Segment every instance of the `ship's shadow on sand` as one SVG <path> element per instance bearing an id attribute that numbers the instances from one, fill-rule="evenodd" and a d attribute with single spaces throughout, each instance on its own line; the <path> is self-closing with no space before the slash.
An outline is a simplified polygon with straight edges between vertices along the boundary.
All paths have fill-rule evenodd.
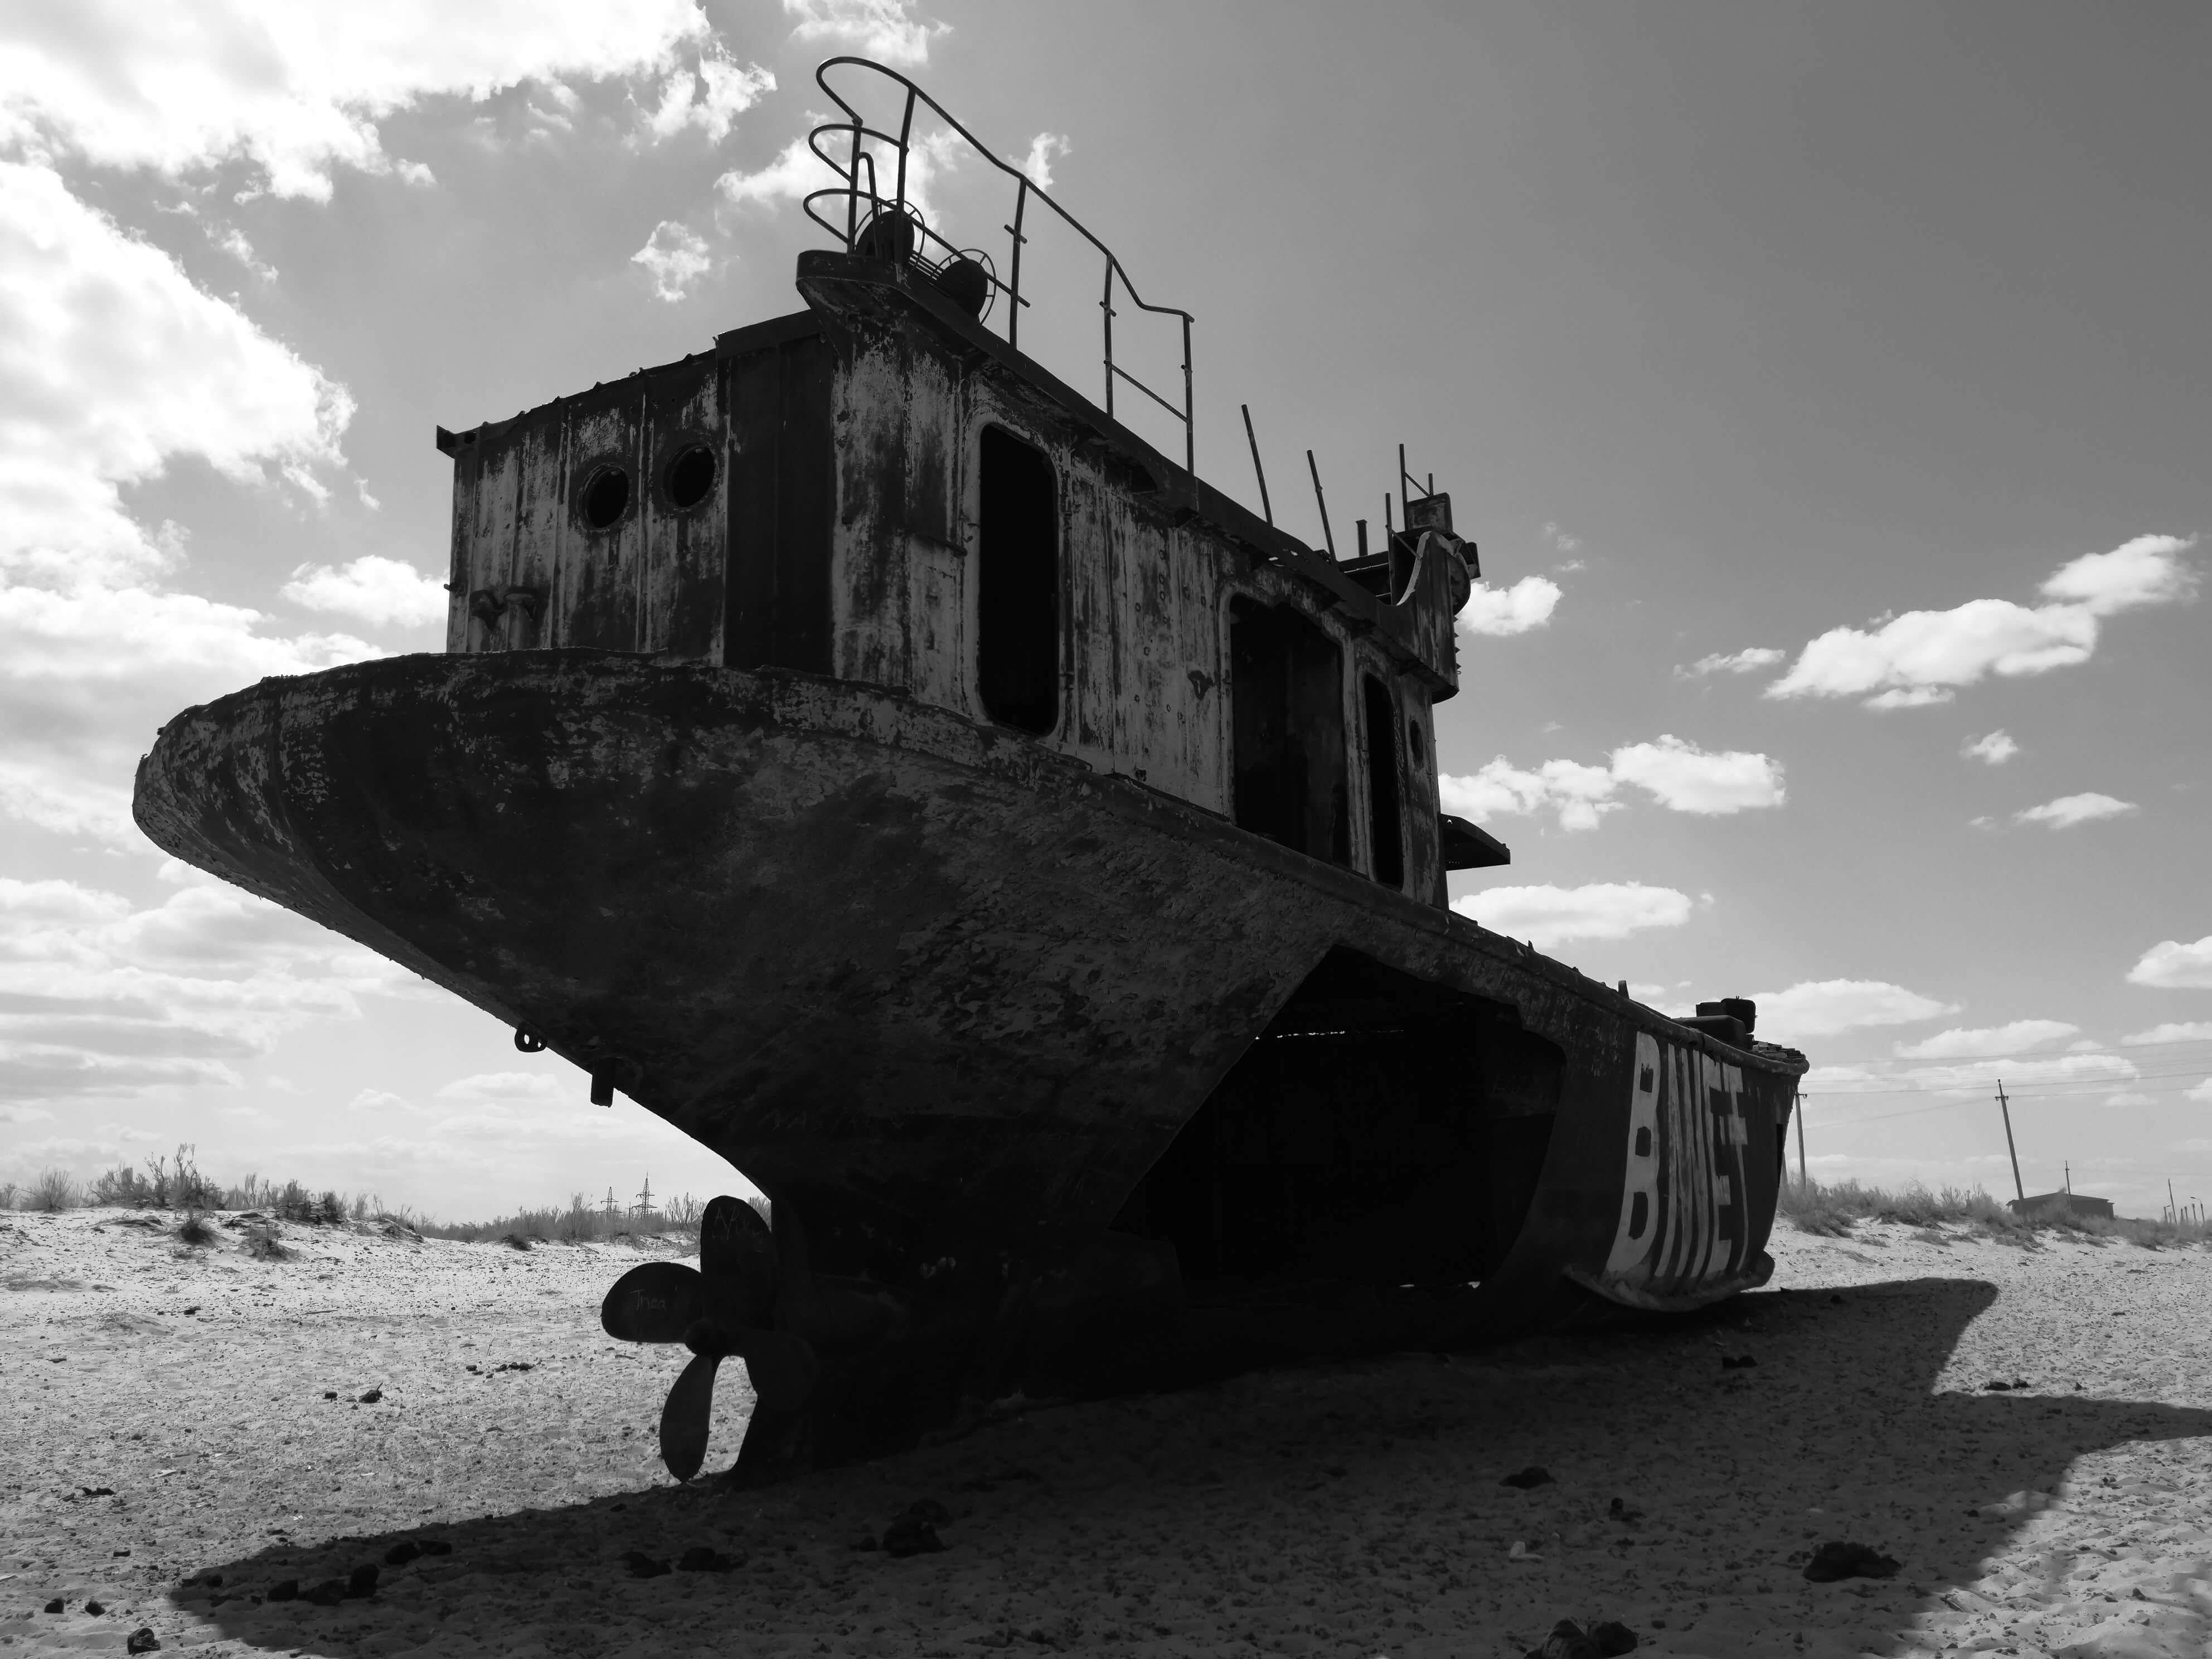
<path id="1" fill-rule="evenodd" d="M 1403 1355 L 1276 1370 L 1188 1391 L 1033 1413 L 947 1444 L 747 1494 L 701 1482 L 210 1562 L 229 1600 L 180 1593 L 228 1634 L 332 1655 L 390 1654 L 403 1626 L 435 1618 L 434 1649 L 531 1630 L 554 1652 L 617 1652 L 639 1638 L 710 1640 L 717 1632 L 852 1637 L 851 1651 L 899 1650 L 1041 1628 L 1063 1644 L 1138 1646 L 1214 1621 L 1218 1638 L 1284 1627 L 1371 1636 L 1389 1613 L 1432 1635 L 1530 1632 L 1528 1607 L 1583 1610 L 1611 1595 L 1623 1613 L 1647 1613 L 1667 1597 L 1771 1599 L 1778 1621 L 1809 1592 L 1792 1555 L 1832 1536 L 1875 1545 L 1902 1561 L 1893 1589 L 1903 1611 L 1978 1577 L 2029 1517 L 2002 1500 L 2061 1485 L 2078 1458 L 2125 1443 L 2212 1435 L 2212 1412 L 2077 1395 L 2072 1376 L 2031 1371 L 2025 1391 L 1984 1391 L 1982 1376 L 1936 1382 L 1964 1329 L 1996 1296 L 1984 1281 L 1928 1278 L 1847 1290 L 1759 1293 L 1667 1328 L 1546 1338 L 1455 1356 Z M 331 1606 L 251 1600 L 283 1579 L 310 1589 L 422 1537 L 450 1543 L 453 1553 L 383 1568 L 376 1593 Z M 944 1553 L 896 1559 L 849 1547 L 923 1496 L 947 1505 Z M 672 1563 L 697 1546 L 744 1559 L 734 1570 L 632 1577 L 625 1553 Z M 1529 1492 L 1500 1486 L 1501 1475 L 1534 1463 L 1555 1478 Z M 1514 1538 L 1531 1540 L 1549 1565 L 1508 1562 Z M 1270 1585 L 1249 1579 L 1255 1559 L 1284 1569 Z"/>

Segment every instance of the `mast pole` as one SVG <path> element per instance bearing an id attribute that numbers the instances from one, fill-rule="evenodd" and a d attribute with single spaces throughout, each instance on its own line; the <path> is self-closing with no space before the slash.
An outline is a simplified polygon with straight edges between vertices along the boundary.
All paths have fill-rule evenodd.
<path id="1" fill-rule="evenodd" d="M 2001 1107 L 2008 1143 L 2008 1148 L 2015 1180 L 2016 1194 L 2023 1206 L 2025 1199 L 2024 1186 L 2021 1182 L 2013 1133 L 2009 1120 L 2008 1100 L 1999 1079 L 1997 1096 Z"/>
<path id="2" fill-rule="evenodd" d="M 1268 525 L 1273 526 L 1272 510 L 1261 463 L 1248 404 L 1242 404 L 1241 408 L 1262 501 L 1263 514 Z"/>

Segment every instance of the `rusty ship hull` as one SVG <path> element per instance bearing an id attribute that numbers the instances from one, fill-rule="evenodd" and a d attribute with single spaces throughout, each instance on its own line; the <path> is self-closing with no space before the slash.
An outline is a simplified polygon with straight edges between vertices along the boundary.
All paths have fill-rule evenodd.
<path id="1" fill-rule="evenodd" d="M 875 689 L 584 651 L 397 659 L 261 684 L 178 717 L 140 769 L 138 819 L 166 849 L 375 949 L 551 1047 L 720 1154 L 806 1219 L 814 1273 L 887 1309 L 817 1407 L 814 1455 L 875 1451 L 980 1413 L 994 1399 L 1153 1384 L 1299 1354 L 1485 1340 L 1618 1308 L 1685 1310 L 1760 1283 L 1798 1060 L 1696 1034 L 1513 941 L 1023 738 Z"/>

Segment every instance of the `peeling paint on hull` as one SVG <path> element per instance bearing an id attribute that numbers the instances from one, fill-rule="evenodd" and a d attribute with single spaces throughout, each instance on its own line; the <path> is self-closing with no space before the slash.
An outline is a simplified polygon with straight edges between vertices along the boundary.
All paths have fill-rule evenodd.
<path id="1" fill-rule="evenodd" d="M 568 651 L 403 658 L 266 683 L 178 716 L 139 769 L 137 822 L 165 850 L 346 934 L 545 1042 L 729 1160 L 807 1221 L 816 1273 L 879 1291 L 901 1309 L 895 1334 L 857 1340 L 824 1393 L 816 1456 L 865 1453 L 969 1417 L 1011 1388 L 1076 1392 L 1218 1370 L 1285 1353 L 1481 1340 L 1589 1312 L 1595 1292 L 1625 1305 L 1688 1307 L 1759 1275 L 1799 1057 L 1725 1048 L 1506 939 L 1030 740 L 884 690 L 820 678 Z M 1192 1304 L 1161 1253 L 1107 1231 L 1131 1190 L 1323 957 L 1346 950 L 1400 974 L 1517 1008 L 1521 1028 L 1564 1054 L 1556 1122 L 1518 1234 L 1480 1285 L 1459 1295 L 1294 1310 Z M 1662 1048 L 1679 1067 L 1727 1068 L 1723 1122 L 1686 1091 L 1656 1118 L 1637 1086 Z M 1646 1160 L 1673 1171 L 1665 1223 L 1688 1239 L 1639 1256 L 1622 1240 Z"/>

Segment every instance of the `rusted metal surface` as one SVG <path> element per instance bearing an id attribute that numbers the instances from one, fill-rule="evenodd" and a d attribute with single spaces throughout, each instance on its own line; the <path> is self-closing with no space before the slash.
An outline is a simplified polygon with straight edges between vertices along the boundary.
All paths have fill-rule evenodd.
<path id="1" fill-rule="evenodd" d="M 1057 1379 L 1161 1375 L 1283 1351 L 1303 1329 L 1326 1343 L 1461 1339 L 1522 1329 L 1571 1311 L 1565 1269 L 1602 1278 L 1615 1253 L 1643 1039 L 1739 1067 L 1741 1130 L 1684 1146 L 1678 1158 L 1740 1158 L 1741 1185 L 1684 1185 L 1674 1215 L 1702 1214 L 1739 1263 L 1759 1260 L 1797 1059 L 1729 1051 L 1467 920 L 1274 845 L 1191 805 L 908 697 L 836 682 L 582 653 L 529 653 L 395 659 L 265 684 L 175 719 L 140 769 L 138 821 L 166 849 L 347 933 L 545 1041 L 729 1159 L 809 1224 L 814 1272 L 896 1307 L 901 1332 L 860 1358 L 827 1352 L 817 1454 L 865 1452 L 975 1410 L 1034 1366 Z M 1089 1364 L 1084 1333 L 1111 1327 L 1054 1314 L 1127 1267 L 1109 1224 L 1179 1130 L 1327 956 L 1342 950 L 1425 983 L 1512 1008 L 1517 1027 L 1558 1052 L 1556 1109 L 1522 1227 L 1476 1289 L 1425 1309 L 1177 1310 L 1174 1285 L 1123 1298 L 1140 1334 L 1111 1364 Z M 1661 1119 L 1662 1138 L 1700 1119 Z"/>

